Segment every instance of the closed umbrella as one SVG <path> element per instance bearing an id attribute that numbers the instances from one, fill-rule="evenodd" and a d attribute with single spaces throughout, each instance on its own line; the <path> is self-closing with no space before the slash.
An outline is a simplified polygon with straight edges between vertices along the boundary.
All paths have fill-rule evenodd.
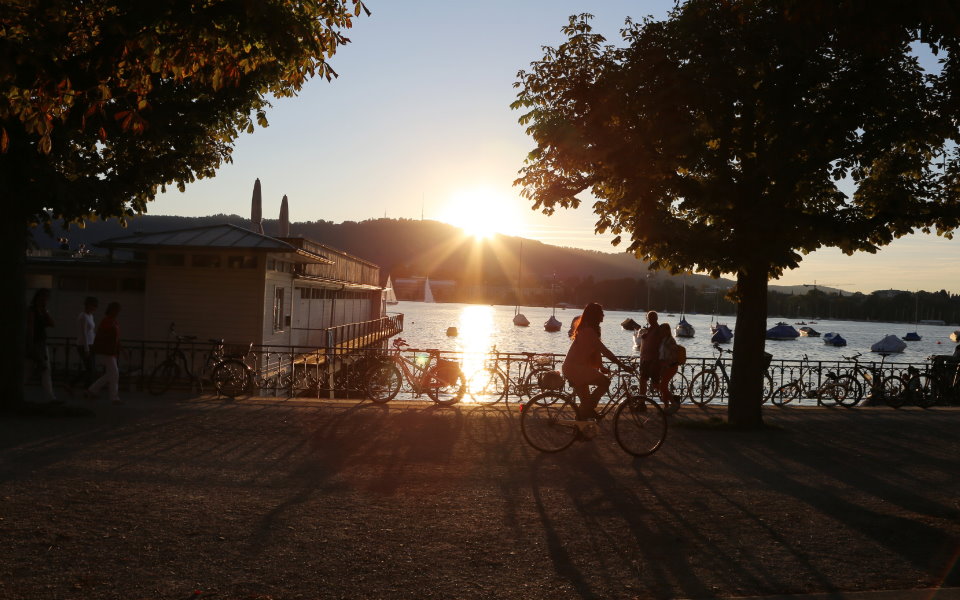
<path id="1" fill-rule="evenodd" d="M 286 195 L 284 195 L 281 204 L 279 220 L 279 237 L 289 237 L 290 229 L 288 199 Z"/>

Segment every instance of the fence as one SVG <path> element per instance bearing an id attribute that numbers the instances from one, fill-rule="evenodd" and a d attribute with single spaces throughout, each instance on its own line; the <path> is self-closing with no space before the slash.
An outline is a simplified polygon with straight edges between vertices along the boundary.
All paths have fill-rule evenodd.
<path id="1" fill-rule="evenodd" d="M 254 374 L 250 394 L 280 397 L 364 398 L 369 370 L 384 359 L 383 349 L 357 347 L 353 340 L 373 335 L 376 328 L 371 324 L 358 323 L 331 329 L 330 336 L 334 343 L 329 347 L 298 347 L 286 346 L 254 347 L 242 358 Z M 439 357 L 460 362 L 468 384 L 473 375 L 487 369 L 502 372 L 507 401 L 515 402 L 525 399 L 538 385 L 538 377 L 545 371 L 559 369 L 563 355 L 501 352 L 493 354 L 433 351 Z M 119 359 L 122 389 L 146 390 L 154 368 L 168 356 L 174 342 L 124 341 Z M 808 389 L 817 389 L 826 379 L 828 373 L 850 372 L 855 364 L 849 361 L 816 361 L 774 360 L 768 370 L 775 388 L 802 376 Z M 213 391 L 202 383 L 210 376 L 210 353 L 214 346 L 212 341 L 192 341 L 179 344 L 195 378 L 181 377 L 177 387 L 197 393 Z M 55 338 L 48 342 L 54 381 L 67 384 L 79 378 L 83 366 L 70 338 Z M 698 372 L 715 367 L 716 358 L 690 358 L 677 376 L 691 380 Z M 887 362 L 881 366 L 885 376 L 895 375 L 904 376 L 911 365 L 922 372 L 930 372 L 929 363 Z M 423 361 L 425 351 L 412 349 L 399 353 L 413 365 Z M 402 326 L 402 315 L 397 315 L 380 324 L 380 333 Z M 713 402 L 726 402 L 728 398 L 727 379 L 720 376 L 721 387 Z M 409 398 L 418 394 L 406 375 L 400 398 Z M 859 366 L 871 369 L 880 369 L 881 361 L 860 361 Z M 816 403 L 816 398 L 800 399 L 803 404 Z M 724 363 L 729 375 L 732 362 L 725 358 Z M 469 388 L 463 401 L 470 402 Z M 636 357 L 622 357 L 634 361 Z"/>

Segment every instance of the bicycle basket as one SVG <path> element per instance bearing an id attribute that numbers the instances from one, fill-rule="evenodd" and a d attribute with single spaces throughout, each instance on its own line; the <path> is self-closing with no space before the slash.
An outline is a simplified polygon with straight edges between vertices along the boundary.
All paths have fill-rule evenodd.
<path id="1" fill-rule="evenodd" d="M 544 373 L 539 376 L 538 380 L 540 388 L 544 390 L 563 391 L 565 381 L 562 375 L 559 371 L 553 370 Z"/>
<path id="2" fill-rule="evenodd" d="M 533 363 L 538 366 L 552 366 L 554 362 L 553 355 L 545 355 L 541 354 L 533 357 Z"/>
<path id="3" fill-rule="evenodd" d="M 438 381 L 444 384 L 454 384 L 457 382 L 460 371 L 460 366 L 458 362 L 444 359 L 438 359 L 436 371 Z"/>

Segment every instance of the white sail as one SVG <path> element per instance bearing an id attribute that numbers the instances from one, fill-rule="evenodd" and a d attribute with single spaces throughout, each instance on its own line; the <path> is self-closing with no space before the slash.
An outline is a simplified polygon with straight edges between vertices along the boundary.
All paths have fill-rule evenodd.
<path id="1" fill-rule="evenodd" d="M 383 294 L 385 303 L 389 305 L 394 305 L 398 303 L 398 302 L 392 283 L 392 279 L 389 275 Z"/>
<path id="2" fill-rule="evenodd" d="M 435 302 L 429 282 L 429 278 L 427 277 L 424 284 L 424 295 L 423 302 L 429 303 L 433 303 Z"/>

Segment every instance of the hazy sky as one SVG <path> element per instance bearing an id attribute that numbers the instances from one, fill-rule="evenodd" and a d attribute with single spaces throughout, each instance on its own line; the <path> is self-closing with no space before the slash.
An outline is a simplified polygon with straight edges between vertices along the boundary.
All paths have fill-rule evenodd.
<path id="1" fill-rule="evenodd" d="M 510 110 L 517 72 L 542 57 L 542 45 L 556 45 L 564 39 L 560 30 L 572 13 L 591 12 L 596 30 L 617 44 L 624 17 L 665 16 L 673 0 L 620 1 L 616 0 L 487 0 L 483 2 L 368 0 L 374 16 L 360 19 L 348 35 L 353 42 L 340 50 L 331 63 L 340 76 L 331 83 L 317 79 L 308 83 L 298 97 L 278 100 L 268 114 L 271 126 L 238 139 L 232 164 L 223 167 L 215 178 L 191 184 L 185 193 L 170 191 L 149 206 L 150 213 L 198 216 L 220 213 L 248 215 L 254 180 L 261 178 L 266 218 L 276 218 L 283 194 L 289 197 L 292 221 L 357 221 L 376 217 L 437 219 L 460 225 L 495 223 L 500 231 L 559 245 L 614 251 L 607 236 L 596 236 L 589 201 L 575 211 L 559 211 L 550 218 L 533 211 L 512 183 L 533 143 L 517 122 L 520 112 Z M 848 257 L 831 250 L 817 252 L 774 284 L 812 283 L 864 292 L 888 288 L 960 291 L 959 242 L 912 235 L 874 254 Z"/>

